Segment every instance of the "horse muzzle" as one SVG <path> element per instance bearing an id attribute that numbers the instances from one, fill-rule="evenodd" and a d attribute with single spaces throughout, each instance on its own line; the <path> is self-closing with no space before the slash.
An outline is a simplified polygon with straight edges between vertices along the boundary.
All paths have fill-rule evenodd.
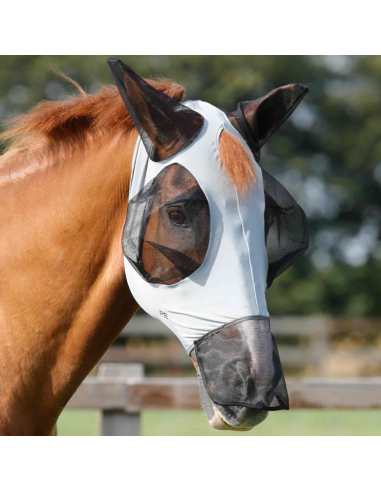
<path id="1" fill-rule="evenodd" d="M 192 358 L 197 369 L 201 401 L 210 423 L 215 428 L 221 429 L 247 430 L 262 422 L 266 417 L 269 411 L 288 409 L 289 405 L 287 390 L 282 368 L 275 340 L 270 331 L 269 318 L 261 316 L 251 316 L 230 323 L 210 332 L 195 342 L 194 354 Z"/>

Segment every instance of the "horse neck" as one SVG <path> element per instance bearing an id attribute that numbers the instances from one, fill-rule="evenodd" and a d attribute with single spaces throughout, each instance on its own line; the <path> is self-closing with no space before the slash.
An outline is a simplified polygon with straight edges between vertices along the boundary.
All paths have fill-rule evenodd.
<path id="1" fill-rule="evenodd" d="M 69 160 L 49 164 L 17 184 L 0 189 L 0 338 L 0 379 L 2 387 L 0 398 L 0 433 L 50 433 L 62 409 L 75 391 L 137 309 L 125 280 L 120 240 L 127 207 L 129 182 L 133 150 L 137 135 L 134 129 L 127 137 L 116 136 Z"/>

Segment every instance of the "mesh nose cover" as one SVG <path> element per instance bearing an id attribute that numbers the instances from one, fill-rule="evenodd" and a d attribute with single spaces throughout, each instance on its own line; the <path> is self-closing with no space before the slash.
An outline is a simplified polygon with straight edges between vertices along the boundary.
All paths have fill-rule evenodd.
<path id="1" fill-rule="evenodd" d="M 207 199 L 197 181 L 189 171 L 179 164 L 173 164 L 166 167 L 134 197 L 129 202 L 126 221 L 123 233 L 122 244 L 124 255 L 139 274 L 149 283 L 172 285 L 189 276 L 199 268 L 203 262 L 209 245 L 210 227 L 210 213 Z"/>
<path id="2" fill-rule="evenodd" d="M 269 411 L 289 409 L 289 403 L 286 385 L 280 360 L 275 340 L 270 331 L 269 318 L 260 316 L 252 316 L 240 320 L 217 329 L 209 333 L 195 342 L 195 353 L 206 390 L 214 403 L 223 406 L 240 406 Z"/>

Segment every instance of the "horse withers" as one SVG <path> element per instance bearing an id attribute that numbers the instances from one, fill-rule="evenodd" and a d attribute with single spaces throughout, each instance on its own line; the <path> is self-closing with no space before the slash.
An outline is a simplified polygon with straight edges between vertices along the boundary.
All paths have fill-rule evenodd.
<path id="1" fill-rule="evenodd" d="M 218 428 L 248 429 L 261 422 L 270 410 L 288 408 L 287 391 L 275 342 L 270 327 L 264 292 L 274 279 L 303 253 L 309 243 L 304 212 L 277 181 L 259 167 L 260 148 L 300 102 L 307 89 L 297 84 L 279 88 L 259 100 L 239 104 L 236 112 L 226 115 L 207 103 L 192 100 L 182 104 L 183 87 L 166 81 L 144 81 L 119 60 L 108 60 L 118 87 L 108 86 L 95 95 L 83 94 L 66 102 L 44 102 L 18 118 L 2 138 L 14 140 L 11 147 L 0 159 L 0 337 L 0 433 L 5 434 L 51 434 L 62 408 L 140 305 L 176 333 L 193 361 L 199 375 L 201 401 L 211 426 Z"/>

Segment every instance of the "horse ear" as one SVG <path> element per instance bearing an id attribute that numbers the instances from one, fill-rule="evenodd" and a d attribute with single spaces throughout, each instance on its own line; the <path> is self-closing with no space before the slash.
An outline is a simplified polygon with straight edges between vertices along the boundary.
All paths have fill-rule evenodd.
<path id="1" fill-rule="evenodd" d="M 304 97 L 308 92 L 308 88 L 300 84 L 292 84 L 280 87 L 272 91 L 263 97 L 252 101 L 240 102 L 235 112 L 228 114 L 228 117 L 235 128 L 242 134 L 252 151 L 257 162 L 260 160 L 260 149 L 264 144 L 292 113 Z"/>
<path id="2" fill-rule="evenodd" d="M 171 157 L 191 144 L 203 127 L 204 119 L 200 114 L 185 106 L 163 93 L 157 90 L 140 77 L 128 66 L 119 60 L 110 58 L 108 62 L 122 98 L 133 121 L 140 135 L 149 157 L 153 161 L 158 162 Z"/>

